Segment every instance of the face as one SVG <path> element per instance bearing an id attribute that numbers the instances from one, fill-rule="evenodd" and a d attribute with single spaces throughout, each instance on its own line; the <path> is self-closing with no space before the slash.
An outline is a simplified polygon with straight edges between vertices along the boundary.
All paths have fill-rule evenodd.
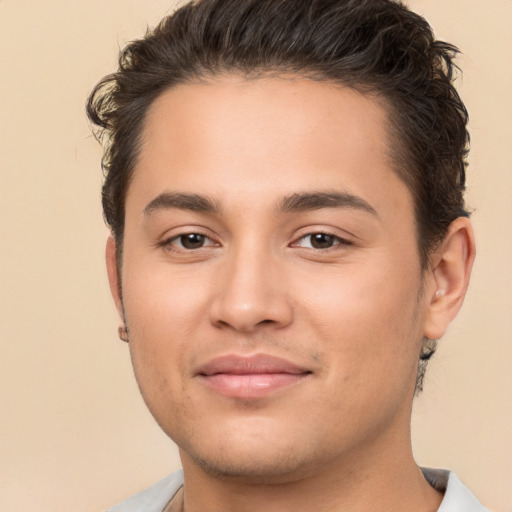
<path id="1" fill-rule="evenodd" d="M 376 99 L 351 90 L 301 79 L 268 78 L 251 81 L 228 76 L 206 83 L 177 86 L 157 99 L 147 115 L 140 154 L 126 200 L 126 222 L 121 274 L 123 298 L 116 301 L 127 323 L 135 375 L 147 405 L 165 432 L 178 443 L 184 462 L 223 476 L 284 478 L 358 459 L 408 437 L 410 412 L 425 317 L 425 304 L 411 193 L 391 169 L 385 111 Z M 114 261 L 110 258 L 111 280 L 115 291 Z"/>

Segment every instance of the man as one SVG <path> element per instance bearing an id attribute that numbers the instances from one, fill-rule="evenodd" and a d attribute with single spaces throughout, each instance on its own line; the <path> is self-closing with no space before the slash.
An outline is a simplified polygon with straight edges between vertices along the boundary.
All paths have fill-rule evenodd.
<path id="1" fill-rule="evenodd" d="M 107 266 L 112 293 L 122 321 L 118 335 L 129 344 L 137 383 L 152 415 L 178 446 L 184 470 L 115 507 L 112 511 L 376 511 L 487 511 L 452 473 L 417 468 L 410 443 L 410 420 L 413 397 L 421 388 L 426 362 L 463 303 L 475 253 L 473 234 L 463 200 L 468 139 L 466 110 L 452 84 L 455 47 L 435 40 L 427 22 L 392 0 L 200 0 L 183 6 L 144 38 L 125 47 L 118 72 L 105 78 L 90 96 L 88 114 L 106 140 L 103 207 L 112 234 L 107 243 Z"/>

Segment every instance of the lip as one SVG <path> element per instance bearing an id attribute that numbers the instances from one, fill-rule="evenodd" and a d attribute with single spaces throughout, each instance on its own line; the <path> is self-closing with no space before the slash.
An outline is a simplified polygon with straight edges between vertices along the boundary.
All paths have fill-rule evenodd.
<path id="1" fill-rule="evenodd" d="M 258 354 L 246 356 L 232 354 L 214 358 L 199 368 L 196 375 L 199 380 L 212 390 L 220 394 L 233 398 L 250 399 L 261 398 L 277 391 L 300 383 L 313 372 L 282 358 L 266 354 Z"/>

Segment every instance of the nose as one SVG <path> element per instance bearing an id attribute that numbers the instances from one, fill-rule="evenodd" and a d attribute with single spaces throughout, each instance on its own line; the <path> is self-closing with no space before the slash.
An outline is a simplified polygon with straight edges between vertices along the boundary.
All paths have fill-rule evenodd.
<path id="1" fill-rule="evenodd" d="M 223 267 L 216 277 L 214 296 L 210 306 L 210 322 L 218 328 L 227 328 L 246 333 L 265 328 L 284 328 L 293 321 L 293 309 L 282 269 L 274 257 L 261 251 L 245 251 L 241 250 L 223 262 Z"/>

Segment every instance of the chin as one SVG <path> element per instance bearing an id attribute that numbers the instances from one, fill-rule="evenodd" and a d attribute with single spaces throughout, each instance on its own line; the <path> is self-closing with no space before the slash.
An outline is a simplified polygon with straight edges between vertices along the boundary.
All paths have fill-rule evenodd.
<path id="1" fill-rule="evenodd" d="M 192 459 L 196 465 L 200 467 L 205 473 L 217 479 L 264 485 L 291 483 L 302 479 L 308 472 L 304 469 L 307 465 L 302 462 L 296 457 L 283 458 L 283 456 L 268 457 L 265 461 L 260 457 L 250 457 L 250 456 L 238 458 L 231 457 L 227 459 L 223 457 L 216 458 L 192 455 Z"/>
<path id="2" fill-rule="evenodd" d="M 179 439 L 175 439 L 180 449 L 183 466 L 192 465 L 200 468 L 205 473 L 217 479 L 248 483 L 272 485 L 270 484 L 289 483 L 300 480 L 312 470 L 314 465 L 313 461 L 318 460 L 320 454 L 309 454 L 302 450 L 298 449 L 297 443 L 288 442 L 291 436 L 285 437 L 279 436 L 278 439 L 263 435 L 256 437 L 245 437 L 216 435 L 212 432 L 209 443 L 207 439 L 189 439 L 181 444 Z"/>

